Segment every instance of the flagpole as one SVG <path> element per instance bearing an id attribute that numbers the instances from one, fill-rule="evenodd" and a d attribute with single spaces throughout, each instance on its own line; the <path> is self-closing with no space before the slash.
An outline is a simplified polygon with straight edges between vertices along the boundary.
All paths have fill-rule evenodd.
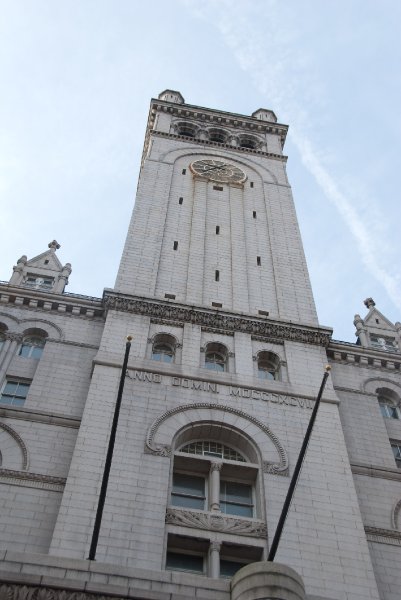
<path id="1" fill-rule="evenodd" d="M 102 481 L 93 531 L 91 544 L 89 553 L 88 560 L 95 560 L 96 552 L 102 517 L 107 491 L 108 483 L 112 460 L 115 441 L 118 422 L 127 368 L 129 354 L 131 346 L 132 336 L 127 336 L 126 349 L 121 374 L 119 387 L 114 411 L 114 415 L 111 429 Z"/>
<path id="2" fill-rule="evenodd" d="M 310 419 L 297 462 L 295 466 L 288 491 L 276 530 L 270 550 L 267 560 L 270 561 L 274 561 L 277 549 L 281 536 L 292 499 L 305 455 L 315 421 L 320 402 L 331 367 L 327 364 L 325 371 Z"/>

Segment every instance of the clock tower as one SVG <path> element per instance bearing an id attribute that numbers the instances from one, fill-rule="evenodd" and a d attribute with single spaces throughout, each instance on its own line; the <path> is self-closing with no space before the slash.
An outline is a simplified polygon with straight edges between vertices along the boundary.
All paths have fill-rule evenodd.
<path id="1" fill-rule="evenodd" d="M 193 597 L 230 600 L 230 585 L 219 580 L 232 577 L 243 566 L 266 558 L 326 364 L 331 331 L 318 322 L 283 152 L 288 127 L 278 122 L 274 112 L 262 108 L 247 116 L 187 104 L 179 92 L 167 90 L 151 101 L 135 205 L 114 289 L 105 289 L 103 304 L 107 313 L 99 349 L 93 362 L 92 378 L 49 551 L 52 556 L 83 560 L 88 556 L 114 406 L 121 375 L 125 336 L 133 336 L 96 559 L 111 572 L 114 567 L 125 586 L 135 570 L 138 588 Z M 379 598 L 340 420 L 337 394 L 329 380 L 276 560 L 300 572 L 310 598 Z M 358 594 L 347 595 L 351 580 Z"/>

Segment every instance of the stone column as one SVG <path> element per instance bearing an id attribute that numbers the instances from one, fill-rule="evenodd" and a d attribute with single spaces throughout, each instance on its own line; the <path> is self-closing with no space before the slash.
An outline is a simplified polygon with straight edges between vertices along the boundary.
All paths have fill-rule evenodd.
<path id="1" fill-rule="evenodd" d="M 214 461 L 211 462 L 209 483 L 210 489 L 209 493 L 210 503 L 210 510 L 216 512 L 220 512 L 220 473 L 222 466 L 222 462 Z"/>
<path id="2" fill-rule="evenodd" d="M 210 571 L 209 575 L 211 578 L 218 579 L 220 575 L 220 554 L 221 542 L 211 541 L 209 549 L 209 571 Z"/>
<path id="3" fill-rule="evenodd" d="M 263 562 L 252 563 L 240 569 L 233 577 L 231 581 L 231 600 L 305 600 L 305 591 L 303 581 L 299 574 L 291 568 L 283 564 L 265 561 Z"/>

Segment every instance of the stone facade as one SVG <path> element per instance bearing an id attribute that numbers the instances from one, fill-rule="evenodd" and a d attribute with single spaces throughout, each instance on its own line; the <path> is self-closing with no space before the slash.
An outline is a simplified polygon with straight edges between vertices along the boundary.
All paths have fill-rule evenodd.
<path id="1" fill-rule="evenodd" d="M 151 103 L 136 202 L 114 289 L 106 289 L 101 300 L 64 292 L 72 268 L 57 261 L 58 242 L 50 242 L 48 251 L 30 260 L 22 256 L 9 282 L 0 285 L 0 532 L 0 598 L 85 598 L 104 596 L 157 600 L 193 598 L 227 600 L 238 595 L 253 598 L 244 581 L 265 581 L 265 567 L 248 567 L 229 580 L 237 568 L 265 560 L 327 361 L 332 369 L 276 559 L 302 576 L 307 599 L 400 599 L 401 505 L 400 323 L 391 324 L 368 298 L 366 317 L 355 316 L 357 344 L 333 341 L 330 329 L 319 326 L 283 154 L 287 126 L 278 123 L 273 111 L 259 109 L 250 117 L 185 104 L 180 93 L 167 90 Z M 124 354 L 127 335 L 133 337 L 95 562 L 87 561 Z"/>

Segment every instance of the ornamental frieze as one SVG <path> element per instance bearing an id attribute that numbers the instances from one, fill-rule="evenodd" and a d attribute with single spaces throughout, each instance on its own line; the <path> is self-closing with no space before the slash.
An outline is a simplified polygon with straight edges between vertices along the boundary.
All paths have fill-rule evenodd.
<path id="1" fill-rule="evenodd" d="M 238 518 L 232 518 L 224 515 L 169 508 L 166 511 L 165 523 L 173 525 L 187 527 L 210 531 L 214 531 L 261 538 L 265 538 L 267 534 L 267 529 L 266 525 L 263 521 L 249 520 Z"/>
<path id="2" fill-rule="evenodd" d="M 327 347 L 331 338 L 331 330 L 325 330 L 314 328 L 307 328 L 268 321 L 256 317 L 248 318 L 216 312 L 210 312 L 205 310 L 179 305 L 174 305 L 160 301 L 156 303 L 141 298 L 127 297 L 107 291 L 104 296 L 104 304 L 106 309 L 112 309 L 124 312 L 129 312 L 163 320 L 180 324 L 189 323 L 213 329 L 224 334 L 236 332 L 236 331 L 280 340 L 288 340 Z"/>

